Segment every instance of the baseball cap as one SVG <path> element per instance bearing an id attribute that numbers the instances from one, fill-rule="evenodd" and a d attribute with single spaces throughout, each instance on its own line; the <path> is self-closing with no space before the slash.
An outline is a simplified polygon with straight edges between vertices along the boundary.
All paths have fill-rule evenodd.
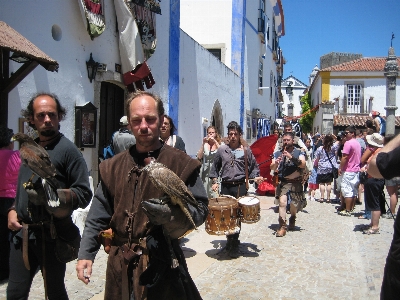
<path id="1" fill-rule="evenodd" d="M 128 124 L 127 116 L 122 116 L 124 117 L 121 117 L 120 121 L 120 125 L 127 126 Z"/>
<path id="2" fill-rule="evenodd" d="M 377 116 L 381 114 L 377 111 L 371 111 L 370 116 Z"/>

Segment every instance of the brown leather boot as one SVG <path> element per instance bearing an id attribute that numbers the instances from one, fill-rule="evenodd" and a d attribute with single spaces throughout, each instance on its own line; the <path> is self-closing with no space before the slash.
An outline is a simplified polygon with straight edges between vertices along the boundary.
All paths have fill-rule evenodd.
<path id="1" fill-rule="evenodd" d="M 289 224 L 288 229 L 289 231 L 293 231 L 295 230 L 295 226 L 296 216 L 291 216 L 289 219 Z"/>
<path id="2" fill-rule="evenodd" d="M 287 227 L 286 220 L 283 220 L 282 217 L 279 217 L 278 221 L 279 221 L 280 228 L 278 229 L 276 233 L 276 237 L 282 237 L 286 235 Z"/>

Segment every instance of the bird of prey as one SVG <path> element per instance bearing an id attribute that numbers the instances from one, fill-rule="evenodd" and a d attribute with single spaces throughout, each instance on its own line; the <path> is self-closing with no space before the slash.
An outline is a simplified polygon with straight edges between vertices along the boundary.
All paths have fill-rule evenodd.
<path id="1" fill-rule="evenodd" d="M 154 186 L 169 196 L 170 200 L 173 205 L 178 205 L 196 229 L 196 226 L 189 212 L 188 207 L 188 203 L 197 207 L 198 205 L 197 201 L 189 190 L 186 185 L 176 174 L 161 163 L 157 162 L 153 159 L 141 170 L 146 172 Z"/>
<path id="2" fill-rule="evenodd" d="M 57 206 L 57 203 L 53 203 L 50 201 L 58 201 L 55 191 L 60 188 L 60 186 L 56 178 L 56 169 L 51 162 L 49 155 L 45 149 L 41 146 L 36 143 L 32 138 L 25 134 L 21 133 L 16 133 L 12 138 L 13 141 L 18 141 L 20 144 L 20 156 L 24 164 L 30 168 L 33 173 L 30 179 L 25 183 L 23 185 L 25 189 L 33 189 L 33 185 L 32 181 L 35 174 L 42 178 L 42 184 L 50 206 Z"/>

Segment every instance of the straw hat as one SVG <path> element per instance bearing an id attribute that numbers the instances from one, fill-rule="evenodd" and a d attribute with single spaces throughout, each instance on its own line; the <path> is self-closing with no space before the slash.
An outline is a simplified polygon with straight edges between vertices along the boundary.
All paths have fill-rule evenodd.
<path id="1" fill-rule="evenodd" d="M 370 145 L 381 148 L 383 147 L 383 143 L 384 137 L 379 134 L 380 133 L 374 133 L 371 135 L 367 135 L 366 138 L 367 143 Z"/>

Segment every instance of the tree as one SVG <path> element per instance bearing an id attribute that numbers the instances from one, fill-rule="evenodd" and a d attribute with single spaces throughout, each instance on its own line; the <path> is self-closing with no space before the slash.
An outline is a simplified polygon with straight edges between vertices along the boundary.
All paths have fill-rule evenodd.
<path id="1" fill-rule="evenodd" d="M 312 112 L 307 114 L 300 118 L 299 122 L 302 127 L 302 131 L 306 133 L 311 132 L 312 132 L 313 126 L 312 128 L 314 118 L 316 113 L 315 111 Z M 302 110 L 301 113 L 303 114 L 307 112 L 312 109 L 312 106 L 310 94 L 307 92 L 301 99 L 300 101 Z"/>

